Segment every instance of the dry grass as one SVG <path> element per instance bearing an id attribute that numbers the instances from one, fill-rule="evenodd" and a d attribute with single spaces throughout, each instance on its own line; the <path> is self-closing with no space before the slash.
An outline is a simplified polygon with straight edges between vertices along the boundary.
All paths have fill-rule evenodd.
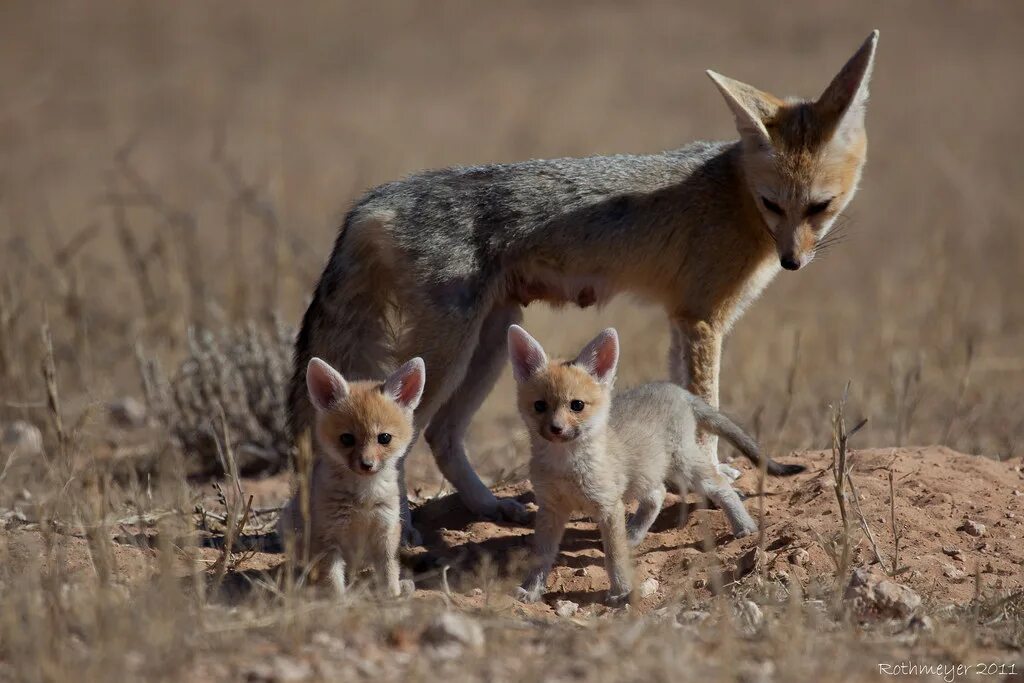
<path id="1" fill-rule="evenodd" d="M 458 676 L 613 680 L 678 677 L 750 680 L 869 680 L 879 673 L 863 662 L 908 658 L 966 662 L 1005 658 L 1024 643 L 1021 597 L 981 595 L 970 607 L 934 615 L 934 630 L 893 634 L 884 626 L 865 629 L 808 597 L 765 580 L 722 591 L 705 623 L 679 626 L 674 604 L 660 614 L 535 624 L 501 601 L 476 615 L 487 633 L 484 648 L 419 656 L 421 633 L 448 597 L 385 605 L 361 599 L 344 609 L 281 578 L 247 570 L 237 537 L 269 528 L 273 516 L 226 483 L 223 510 L 207 509 L 188 473 L 211 471 L 246 467 L 284 452 L 279 386 L 288 369 L 281 322 L 297 324 L 346 205 L 367 187 L 424 167 L 566 155 L 655 151 L 694 139 L 732 137 L 728 111 L 702 73 L 708 67 L 781 93 L 815 94 L 871 27 L 883 30 L 869 114 L 870 162 L 838 245 L 803 273 L 781 276 L 727 339 L 722 402 L 777 453 L 831 444 L 830 400 L 852 378 L 846 419 L 870 419 L 856 437 L 858 447 L 934 442 L 1000 459 L 1020 457 L 1024 428 L 1024 300 L 1017 293 L 1024 256 L 1019 74 L 1022 7 L 1015 3 L 801 3 L 782 12 L 756 12 L 740 2 L 493 6 L 456 4 L 260 3 L 12 3 L 0 6 L 0 373 L 0 423 L 25 419 L 45 431 L 45 457 L 1 452 L 0 617 L 0 680 L 280 679 L 305 672 L 328 679 Z M 623 384 L 664 376 L 668 339 L 661 312 L 620 300 L 600 312 L 529 310 L 527 324 L 550 348 L 573 348 L 609 323 L 623 334 Z M 526 454 L 506 375 L 473 424 L 470 445 L 480 472 L 494 481 L 523 466 Z M 106 401 L 126 394 L 148 399 L 153 422 L 139 433 L 116 429 L 103 418 Z M 415 486 L 430 494 L 443 485 L 423 449 L 411 463 Z M 744 598 L 761 604 L 765 619 L 755 627 L 731 615 Z M 899 534 L 894 506 L 889 531 L 872 519 L 874 533 Z M 136 547 L 110 542 L 117 534 L 132 536 Z M 202 545 L 227 535 L 216 553 Z"/>

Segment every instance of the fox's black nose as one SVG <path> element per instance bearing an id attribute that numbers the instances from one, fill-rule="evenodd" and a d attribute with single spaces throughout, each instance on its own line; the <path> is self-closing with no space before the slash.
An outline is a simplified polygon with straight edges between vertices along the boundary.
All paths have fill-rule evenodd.
<path id="1" fill-rule="evenodd" d="M 800 268 L 800 264 L 798 260 L 792 256 L 785 256 L 780 258 L 780 262 L 782 267 L 787 270 L 794 271 L 798 270 Z"/>
<path id="2" fill-rule="evenodd" d="M 550 430 L 552 434 L 559 435 L 563 432 L 564 427 L 554 424 L 550 425 Z"/>
<path id="3" fill-rule="evenodd" d="M 359 465 L 361 470 L 368 472 L 372 471 L 374 466 L 373 462 L 360 461 Z"/>

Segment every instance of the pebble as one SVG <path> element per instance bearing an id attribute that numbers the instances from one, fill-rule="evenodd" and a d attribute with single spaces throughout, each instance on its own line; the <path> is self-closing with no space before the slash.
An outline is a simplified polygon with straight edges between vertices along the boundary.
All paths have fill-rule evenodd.
<path id="1" fill-rule="evenodd" d="M 23 421 L 15 421 L 5 426 L 0 437 L 0 444 L 2 448 L 0 455 L 5 458 L 13 453 L 17 456 L 37 456 L 43 454 L 43 440 L 41 431 L 30 423 Z"/>

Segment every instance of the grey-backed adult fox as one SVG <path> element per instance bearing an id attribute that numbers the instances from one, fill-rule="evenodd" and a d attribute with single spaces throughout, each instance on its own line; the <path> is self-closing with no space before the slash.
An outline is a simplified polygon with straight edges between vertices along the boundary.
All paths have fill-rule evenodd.
<path id="1" fill-rule="evenodd" d="M 536 516 L 532 567 L 517 595 L 530 602 L 540 598 L 558 551 L 565 526 L 573 512 L 585 512 L 599 524 L 610 583 L 609 603 L 626 601 L 632 589 L 632 562 L 628 548 L 641 542 L 663 506 L 667 481 L 676 484 L 684 495 L 692 490 L 722 507 L 737 538 L 758 530 L 729 480 L 697 445 L 698 426 L 725 438 L 756 464 L 763 458 L 755 442 L 732 421 L 677 385 L 663 382 L 642 385 L 611 397 L 620 350 L 616 330 L 606 328 L 571 361 L 549 360 L 542 346 L 522 328 L 513 324 L 508 333 L 509 352 L 518 386 L 517 403 L 531 438 L 530 477 L 539 508 Z M 771 463 L 765 463 L 770 474 L 788 474 L 804 469 L 799 466 Z M 625 501 L 638 500 L 637 511 L 625 520 Z"/>
<path id="2" fill-rule="evenodd" d="M 719 362 L 723 335 L 780 269 L 797 270 L 812 260 L 817 246 L 855 193 L 866 156 L 864 114 L 877 37 L 874 31 L 817 100 L 782 99 L 708 71 L 733 113 L 741 139 L 731 142 L 700 142 L 660 154 L 561 159 L 423 172 L 369 191 L 349 212 L 302 323 L 295 347 L 295 372 L 290 395 L 291 426 L 296 433 L 310 427 L 314 415 L 304 387 L 305 366 L 312 356 L 321 356 L 351 378 L 380 377 L 400 358 L 420 354 L 431 369 L 431 382 L 416 413 L 416 431 L 423 429 L 440 469 L 474 513 L 520 519 L 524 508 L 513 500 L 497 500 L 471 469 L 463 441 L 470 420 L 504 365 L 506 331 L 531 301 L 590 306 L 625 290 L 663 306 L 671 322 L 671 379 L 714 406 L 718 404 Z M 704 433 L 701 445 L 717 463 L 717 439 Z M 406 541 L 418 542 L 402 495 Z"/>

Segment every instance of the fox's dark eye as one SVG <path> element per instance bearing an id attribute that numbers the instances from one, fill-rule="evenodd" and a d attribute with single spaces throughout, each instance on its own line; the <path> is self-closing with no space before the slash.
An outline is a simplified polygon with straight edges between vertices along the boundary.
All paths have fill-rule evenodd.
<path id="1" fill-rule="evenodd" d="M 350 433 L 344 433 L 340 435 L 340 442 L 343 446 L 347 447 L 351 447 L 355 445 L 356 439 L 354 435 Z"/>
<path id="2" fill-rule="evenodd" d="M 761 199 L 763 204 L 768 211 L 777 215 L 783 216 L 785 212 L 783 210 L 778 204 L 762 196 Z"/>
<path id="3" fill-rule="evenodd" d="M 585 407 L 585 403 L 581 400 L 572 400 L 570 403 L 570 409 L 574 412 L 582 412 Z"/>
<path id="4" fill-rule="evenodd" d="M 377 439 L 378 443 L 382 445 L 388 445 L 392 439 L 392 435 L 389 433 L 379 433 Z"/>
<path id="5" fill-rule="evenodd" d="M 542 400 L 539 400 L 534 402 L 534 408 L 537 413 L 543 413 L 549 408 L 546 402 Z"/>
<path id="6" fill-rule="evenodd" d="M 827 210 L 831 203 L 831 199 L 814 203 L 809 205 L 806 211 L 806 216 L 811 217 L 820 214 Z"/>

